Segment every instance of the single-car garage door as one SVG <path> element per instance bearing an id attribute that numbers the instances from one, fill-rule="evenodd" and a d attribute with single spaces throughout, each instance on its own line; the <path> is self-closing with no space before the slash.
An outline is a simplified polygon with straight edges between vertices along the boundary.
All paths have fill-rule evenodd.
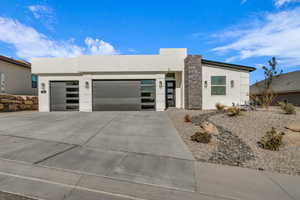
<path id="1" fill-rule="evenodd" d="M 53 111 L 78 111 L 79 109 L 79 81 L 51 81 L 50 84 L 50 110 Z"/>
<path id="2" fill-rule="evenodd" d="M 93 111 L 136 111 L 147 109 L 155 110 L 155 80 L 93 80 Z"/>

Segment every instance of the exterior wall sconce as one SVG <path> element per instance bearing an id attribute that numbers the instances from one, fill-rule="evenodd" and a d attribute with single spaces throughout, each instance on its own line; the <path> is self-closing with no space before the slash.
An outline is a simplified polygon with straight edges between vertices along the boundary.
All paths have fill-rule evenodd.
<path id="1" fill-rule="evenodd" d="M 234 89 L 234 80 L 231 80 L 230 84 L 232 89 L 233 87 Z"/>
<path id="2" fill-rule="evenodd" d="M 87 88 L 88 90 L 89 86 L 89 82 L 87 80 L 85 83 L 85 88 Z"/>
<path id="3" fill-rule="evenodd" d="M 159 81 L 159 87 L 161 90 L 162 86 L 162 81 Z"/>
<path id="4" fill-rule="evenodd" d="M 41 83 L 41 93 L 44 94 L 46 93 L 45 87 L 45 83 Z"/>
<path id="5" fill-rule="evenodd" d="M 206 81 L 204 81 L 204 87 L 207 88 L 208 86 L 208 82 Z"/>

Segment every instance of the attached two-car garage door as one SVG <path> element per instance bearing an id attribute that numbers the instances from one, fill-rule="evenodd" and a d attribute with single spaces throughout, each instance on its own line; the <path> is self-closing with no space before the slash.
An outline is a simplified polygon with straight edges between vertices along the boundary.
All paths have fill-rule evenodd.
<path id="1" fill-rule="evenodd" d="M 94 80 L 92 86 L 92 104 L 93 111 L 128 111 L 151 110 L 155 110 L 155 80 Z M 51 111 L 79 111 L 79 81 L 50 81 L 50 107 Z"/>
<path id="2" fill-rule="evenodd" d="M 155 109 L 155 80 L 93 80 L 93 111 L 134 111 L 150 109 L 152 110 Z"/>

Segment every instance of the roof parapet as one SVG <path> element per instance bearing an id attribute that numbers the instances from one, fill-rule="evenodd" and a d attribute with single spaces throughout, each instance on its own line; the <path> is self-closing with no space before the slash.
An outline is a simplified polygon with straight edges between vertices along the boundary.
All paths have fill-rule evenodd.
<path id="1" fill-rule="evenodd" d="M 180 55 L 187 56 L 187 49 L 185 48 L 160 48 L 159 53 L 161 55 Z"/>

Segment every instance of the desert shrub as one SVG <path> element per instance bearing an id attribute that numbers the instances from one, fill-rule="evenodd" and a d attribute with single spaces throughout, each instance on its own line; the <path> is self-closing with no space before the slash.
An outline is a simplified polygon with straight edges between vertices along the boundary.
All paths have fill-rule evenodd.
<path id="1" fill-rule="evenodd" d="M 225 105 L 221 104 L 222 103 L 217 103 L 215 106 L 216 108 L 219 112 L 223 112 L 225 108 Z"/>
<path id="2" fill-rule="evenodd" d="M 284 102 L 278 102 L 279 105 L 283 111 L 287 114 L 296 114 L 296 110 L 293 104 Z"/>
<path id="3" fill-rule="evenodd" d="M 264 149 L 275 151 L 278 151 L 280 146 L 282 145 L 282 141 L 284 133 L 282 133 L 284 132 L 278 133 L 274 127 L 272 127 L 271 131 L 269 131 L 257 142 L 259 146 L 260 147 Z"/>
<path id="4" fill-rule="evenodd" d="M 255 105 L 259 105 L 263 107 L 268 109 L 274 102 L 277 96 L 273 91 L 274 90 L 269 89 L 268 90 L 262 91 L 261 94 L 257 95 L 250 95 L 251 102 Z"/>
<path id="5" fill-rule="evenodd" d="M 261 99 L 261 103 L 264 108 L 269 108 L 272 103 L 273 103 L 277 96 L 273 91 L 273 90 L 270 89 L 265 91 L 262 94 Z"/>
<path id="6" fill-rule="evenodd" d="M 187 114 L 184 116 L 184 121 L 188 123 L 192 122 L 192 118 L 191 115 Z"/>
<path id="7" fill-rule="evenodd" d="M 191 136 L 191 140 L 196 142 L 201 143 L 207 144 L 210 143 L 212 137 L 211 134 L 207 133 L 209 132 L 204 131 L 202 132 L 197 132 L 193 135 Z"/>
<path id="8" fill-rule="evenodd" d="M 227 115 L 231 117 L 238 116 L 242 114 L 242 112 L 241 108 L 234 106 L 227 109 Z"/>
<path id="9" fill-rule="evenodd" d="M 261 97 L 258 95 L 253 94 L 251 95 L 250 96 L 250 100 L 252 105 L 257 106 L 262 104 Z"/>
<path id="10" fill-rule="evenodd" d="M 278 102 L 278 104 L 283 111 L 286 105 L 286 103 L 284 102 Z"/>
<path id="11" fill-rule="evenodd" d="M 285 110 L 286 114 L 296 114 L 296 110 L 293 104 L 289 103 L 287 103 L 284 110 Z"/>

